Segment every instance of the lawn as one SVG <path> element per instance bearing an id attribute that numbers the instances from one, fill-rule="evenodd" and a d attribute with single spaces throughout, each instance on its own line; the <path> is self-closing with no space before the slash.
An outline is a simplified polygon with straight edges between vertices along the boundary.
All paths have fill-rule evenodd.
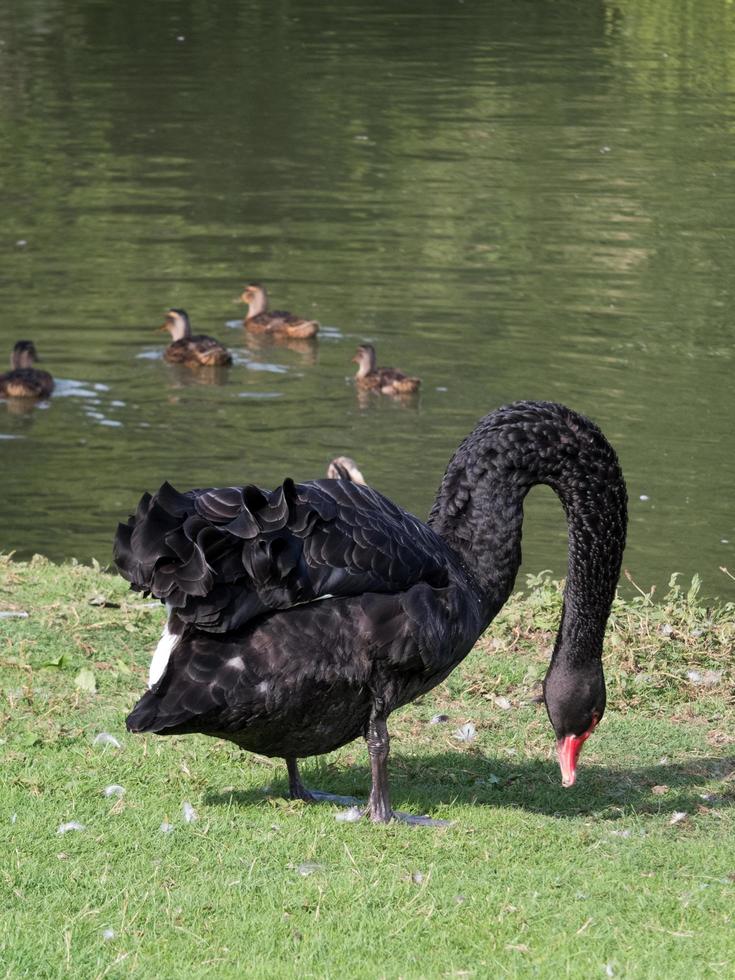
<path id="1" fill-rule="evenodd" d="M 397 808 L 451 820 L 445 828 L 338 821 L 339 807 L 285 801 L 285 766 L 202 736 L 128 736 L 124 715 L 145 687 L 149 657 L 160 633 L 163 609 L 127 591 L 125 583 L 99 569 L 35 559 L 28 565 L 0 559 L 0 611 L 29 614 L 0 617 L 0 820 L 2 928 L 0 932 L 0 976 L 13 977 L 428 977 L 721 977 L 732 973 L 735 951 L 735 713 L 732 708 L 734 608 L 721 604 L 706 608 L 696 589 L 676 585 L 655 605 L 645 594 L 615 604 L 606 642 L 608 709 L 603 723 L 584 748 L 574 789 L 561 788 L 551 729 L 538 696 L 560 609 L 560 586 L 540 576 L 511 601 L 465 662 L 437 690 L 392 717 L 391 786 Z M 370 785 L 364 745 L 355 744 L 301 766 L 307 785 L 364 798 Z M 476 737 L 464 741 L 455 733 L 471 721 Z"/>

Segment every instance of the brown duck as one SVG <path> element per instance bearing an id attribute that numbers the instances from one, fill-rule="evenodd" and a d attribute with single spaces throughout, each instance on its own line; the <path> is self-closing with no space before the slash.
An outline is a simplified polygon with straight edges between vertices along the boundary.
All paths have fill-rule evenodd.
<path id="1" fill-rule="evenodd" d="M 328 479 L 342 479 L 362 485 L 366 485 L 366 480 L 353 459 L 346 456 L 338 456 L 331 460 L 328 466 L 326 475 Z"/>
<path id="2" fill-rule="evenodd" d="M 398 395 L 416 393 L 422 381 L 416 377 L 409 377 L 402 372 L 393 368 L 379 368 L 376 364 L 376 353 L 374 347 L 368 343 L 358 346 L 356 354 L 352 360 L 358 364 L 358 370 L 355 377 L 356 384 L 361 388 L 374 390 L 385 394 Z"/>
<path id="3" fill-rule="evenodd" d="M 188 314 L 182 309 L 171 308 L 167 312 L 161 330 L 167 330 L 172 338 L 172 342 L 166 349 L 163 356 L 167 362 L 184 364 L 188 366 L 220 366 L 232 364 L 232 357 L 227 348 L 213 338 L 205 335 L 192 335 Z"/>
<path id="4" fill-rule="evenodd" d="M 12 398 L 42 398 L 47 397 L 52 393 L 54 386 L 54 381 L 52 376 L 49 372 L 35 368 L 34 364 L 39 360 L 34 343 L 28 340 L 21 340 L 16 343 L 11 354 L 11 370 L 0 375 L 0 396 Z"/>
<path id="5" fill-rule="evenodd" d="M 315 320 L 308 320 L 297 316 L 287 311 L 276 310 L 268 311 L 268 298 L 266 289 L 263 285 L 256 283 L 250 283 L 245 288 L 240 298 L 248 307 L 248 312 L 244 320 L 244 326 L 251 332 L 285 336 L 300 339 L 307 339 L 315 337 L 319 329 L 319 323 Z"/>

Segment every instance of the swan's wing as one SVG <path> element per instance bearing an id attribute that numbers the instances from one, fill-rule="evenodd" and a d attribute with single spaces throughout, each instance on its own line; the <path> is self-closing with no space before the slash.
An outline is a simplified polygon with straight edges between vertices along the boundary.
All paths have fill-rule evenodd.
<path id="1" fill-rule="evenodd" d="M 134 516 L 118 527 L 113 555 L 121 573 L 134 587 L 168 602 L 182 620 L 207 631 L 222 632 L 237 628 L 258 615 L 331 596 L 355 596 L 366 592 L 401 593 L 420 581 L 441 589 L 447 582 L 447 549 L 439 537 L 422 523 L 371 488 L 344 481 L 322 480 L 297 485 L 290 480 L 270 493 L 251 486 L 178 492 L 166 482 L 153 497 L 145 493 Z"/>

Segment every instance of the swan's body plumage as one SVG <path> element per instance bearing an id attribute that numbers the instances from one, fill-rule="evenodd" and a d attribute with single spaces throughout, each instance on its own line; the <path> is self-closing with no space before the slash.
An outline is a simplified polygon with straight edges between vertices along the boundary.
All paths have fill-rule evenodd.
<path id="1" fill-rule="evenodd" d="M 11 370 L 0 375 L 0 397 L 13 398 L 45 398 L 51 395 L 55 385 L 51 374 L 34 366 L 38 359 L 36 348 L 32 341 L 23 340 L 16 343 L 12 352 L 10 361 Z"/>
<path id="2" fill-rule="evenodd" d="M 127 718 L 130 730 L 161 733 L 202 732 L 229 739 L 248 750 L 288 760 L 292 795 L 302 795 L 295 759 L 332 750 L 361 734 L 366 736 L 374 775 L 369 810 L 374 820 L 390 819 L 385 766 L 389 744 L 385 720 L 392 711 L 435 686 L 461 661 L 510 594 L 519 564 L 523 498 L 534 483 L 548 483 L 560 494 L 569 522 L 570 562 L 562 623 L 546 681 L 547 708 L 559 741 L 588 734 L 604 712 L 604 684 L 600 662 L 604 628 L 617 581 L 625 535 L 626 493 L 616 456 L 597 427 L 571 410 L 546 403 L 519 403 L 489 414 L 462 444 L 449 465 L 428 522 L 424 523 L 369 487 L 342 480 L 319 480 L 297 485 L 290 480 L 269 493 L 252 486 L 178 492 L 165 483 L 154 496 L 144 495 L 135 515 L 118 528 L 115 550 L 117 566 L 133 587 L 166 601 L 170 639 L 166 666 Z"/>

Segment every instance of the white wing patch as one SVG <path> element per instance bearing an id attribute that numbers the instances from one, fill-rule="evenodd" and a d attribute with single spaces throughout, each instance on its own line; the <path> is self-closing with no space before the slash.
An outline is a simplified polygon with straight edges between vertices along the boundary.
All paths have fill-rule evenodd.
<path id="1" fill-rule="evenodd" d="M 154 652 L 149 669 L 149 688 L 153 688 L 162 677 L 166 669 L 172 653 L 180 637 L 169 632 L 168 625 L 168 621 L 164 626 L 161 637 Z"/>

